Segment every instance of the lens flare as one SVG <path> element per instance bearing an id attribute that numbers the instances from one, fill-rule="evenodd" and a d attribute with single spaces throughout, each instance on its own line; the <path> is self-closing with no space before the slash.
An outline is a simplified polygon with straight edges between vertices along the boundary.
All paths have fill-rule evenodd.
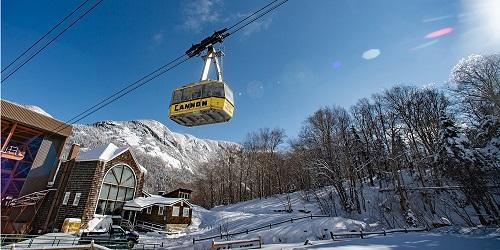
<path id="1" fill-rule="evenodd" d="M 445 16 L 440 16 L 436 17 L 428 18 L 422 20 L 423 23 L 427 23 L 439 21 L 450 19 L 456 17 L 453 15 L 443 15 Z"/>
<path id="2" fill-rule="evenodd" d="M 439 39 L 435 39 L 433 40 L 432 40 L 428 42 L 424 43 L 412 48 L 413 49 L 409 49 L 413 51 L 425 48 L 435 44 L 439 42 Z"/>
<path id="3" fill-rule="evenodd" d="M 379 49 L 370 49 L 362 53 L 362 58 L 366 60 L 371 60 L 377 58 L 381 53 Z"/>
<path id="4" fill-rule="evenodd" d="M 440 29 L 432 32 L 426 35 L 425 38 L 430 39 L 431 39 L 443 36 L 452 32 L 453 30 L 453 28 L 449 27 L 445 27 L 447 28 Z"/>
<path id="5" fill-rule="evenodd" d="M 333 62 L 332 67 L 334 70 L 339 69 L 341 66 L 342 65 L 340 61 L 337 60 Z"/>

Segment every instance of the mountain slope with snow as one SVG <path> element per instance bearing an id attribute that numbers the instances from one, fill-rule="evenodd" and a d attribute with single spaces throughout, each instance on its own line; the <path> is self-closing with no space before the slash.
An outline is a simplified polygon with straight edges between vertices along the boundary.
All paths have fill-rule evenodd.
<path id="1" fill-rule="evenodd" d="M 143 154 L 152 157 L 160 158 L 163 162 L 165 167 L 180 169 L 185 169 L 191 172 L 195 171 L 200 162 L 204 162 L 219 151 L 235 144 L 230 142 L 201 139 L 188 134 L 183 134 L 172 132 L 165 126 L 158 121 L 150 120 L 137 120 L 133 121 L 103 121 L 88 125 L 75 124 L 73 128 L 73 133 L 70 139 L 71 143 L 79 143 L 83 150 L 87 150 L 101 144 L 112 142 L 120 146 L 128 146 L 132 147 L 135 153 Z"/>
<path id="2" fill-rule="evenodd" d="M 169 188 L 168 184 L 173 181 L 184 182 L 191 175 L 197 171 L 198 167 L 222 150 L 232 146 L 237 146 L 238 144 L 230 142 L 205 139 L 201 139 L 188 134 L 182 134 L 173 132 L 164 125 L 157 121 L 151 120 L 135 120 L 133 121 L 102 121 L 88 125 L 77 124 L 73 126 L 73 132 L 70 138 L 68 146 L 73 143 L 77 143 L 81 145 L 81 150 L 85 151 L 110 142 L 120 146 L 130 146 L 138 162 L 148 169 L 146 184 L 148 191 L 160 190 Z M 181 179 L 171 180 L 176 177 L 185 179 Z"/>

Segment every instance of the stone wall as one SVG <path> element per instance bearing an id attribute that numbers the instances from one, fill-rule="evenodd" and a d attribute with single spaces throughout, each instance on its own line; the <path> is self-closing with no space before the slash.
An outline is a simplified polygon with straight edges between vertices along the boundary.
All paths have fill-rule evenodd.
<path id="1" fill-rule="evenodd" d="M 52 192 L 47 195 L 39 211 L 36 216 L 31 230 L 36 233 L 40 230 L 43 232 L 53 231 L 54 229 L 61 230 L 63 223 L 66 218 L 80 218 L 82 221 L 82 229 L 87 227 L 88 222 L 93 219 L 98 200 L 100 189 L 104 176 L 110 168 L 118 164 L 126 164 L 132 168 L 136 176 L 136 184 L 135 197 L 141 196 L 144 183 L 145 176 L 135 161 L 130 151 L 127 151 L 108 162 L 96 161 L 70 161 L 63 163 L 53 186 L 57 190 Z M 66 206 L 62 204 L 66 192 L 71 192 Z M 76 193 L 80 193 L 80 198 L 77 205 L 73 205 Z"/>
<path id="2" fill-rule="evenodd" d="M 98 195 L 100 184 L 102 180 L 104 164 L 98 161 L 86 161 L 84 162 L 76 162 L 70 174 L 65 188 L 60 189 L 60 200 L 59 198 L 56 211 L 57 215 L 55 219 L 55 228 L 61 228 L 63 223 L 66 218 L 81 218 L 83 226 L 93 217 L 93 213 L 89 216 L 89 210 L 95 209 L 95 205 L 92 207 Z M 68 191 L 70 194 L 69 199 L 66 205 L 62 204 L 64 197 Z M 77 205 L 73 205 L 77 192 L 81 194 L 80 199 Z"/>

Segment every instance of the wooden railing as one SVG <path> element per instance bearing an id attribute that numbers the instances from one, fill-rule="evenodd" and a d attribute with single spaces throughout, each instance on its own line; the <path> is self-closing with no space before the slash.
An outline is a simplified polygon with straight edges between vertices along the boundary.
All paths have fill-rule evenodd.
<path id="1" fill-rule="evenodd" d="M 275 223 L 271 223 L 263 225 L 259 227 L 248 229 L 246 229 L 242 231 L 231 233 L 227 233 L 225 234 L 221 233 L 218 235 L 211 236 L 197 239 L 195 238 L 192 239 L 193 244 L 200 241 L 210 240 L 218 238 L 223 239 L 223 238 L 243 234 L 247 234 L 251 232 L 263 229 L 272 229 L 272 227 L 278 225 L 286 223 L 292 223 L 295 221 L 306 219 L 321 218 L 330 217 L 327 215 L 314 215 L 310 214 L 312 215 L 302 217 L 294 218 L 290 218 L 290 219 Z"/>
<path id="2" fill-rule="evenodd" d="M 54 236 L 48 235 L 24 235 L 4 234 L 0 234 L 1 249 L 17 249 L 15 248 L 24 249 L 30 248 L 39 249 L 64 249 L 68 250 L 77 249 L 127 249 L 131 248 L 144 249 L 150 249 L 163 248 L 165 243 L 146 243 L 138 242 L 133 244 L 126 239 L 82 239 L 76 235 L 58 235 Z"/>
<path id="3" fill-rule="evenodd" d="M 342 237 L 359 237 L 362 239 L 367 236 L 372 235 L 382 235 L 386 236 L 387 234 L 396 233 L 420 232 L 430 230 L 427 228 L 422 227 L 418 228 L 413 228 L 393 229 L 379 231 L 367 232 L 362 231 L 350 232 L 336 233 L 330 232 L 331 240 L 335 240 Z"/>
<path id="4" fill-rule="evenodd" d="M 154 231 L 166 231 L 166 226 L 164 225 L 147 222 L 141 221 L 137 221 L 135 225 L 136 228 L 140 228 L 145 230 Z"/>

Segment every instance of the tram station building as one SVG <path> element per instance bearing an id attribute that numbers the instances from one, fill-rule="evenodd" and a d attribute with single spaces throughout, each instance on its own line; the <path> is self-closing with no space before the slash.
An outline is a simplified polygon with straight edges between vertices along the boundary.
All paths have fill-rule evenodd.
<path id="1" fill-rule="evenodd" d="M 71 126 L 53 118 L 11 102 L 1 100 L 1 198 L 15 198 L 35 192 L 45 190 L 47 183 L 53 179 L 56 173 L 57 165 L 65 143 L 72 130 Z"/>
<path id="2" fill-rule="evenodd" d="M 1 218 L 2 232 L 14 232 L 23 231 L 32 222 L 33 218 L 49 191 L 48 185 L 55 177 L 65 143 L 72 130 L 71 126 L 42 113 L 8 101 L 1 100 L 1 194 L 2 214 Z"/>

